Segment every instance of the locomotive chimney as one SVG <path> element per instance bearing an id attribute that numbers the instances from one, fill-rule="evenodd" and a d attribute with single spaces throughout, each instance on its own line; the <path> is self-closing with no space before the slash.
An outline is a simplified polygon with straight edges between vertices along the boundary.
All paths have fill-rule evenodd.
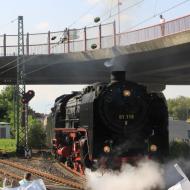
<path id="1" fill-rule="evenodd" d="M 125 73 L 126 75 L 125 71 L 112 71 L 111 74 L 111 83 L 116 82 L 121 82 L 126 80 Z"/>

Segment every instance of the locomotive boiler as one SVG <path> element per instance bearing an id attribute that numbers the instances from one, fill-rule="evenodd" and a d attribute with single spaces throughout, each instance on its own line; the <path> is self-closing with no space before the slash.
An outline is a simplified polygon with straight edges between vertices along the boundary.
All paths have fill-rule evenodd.
<path id="1" fill-rule="evenodd" d="M 168 114 L 166 102 L 164 95 L 160 92 L 148 92 L 145 86 L 129 81 L 125 81 L 125 72 L 119 71 L 113 72 L 110 84 L 104 83 L 98 83 L 88 86 L 81 92 L 76 92 L 58 97 L 55 101 L 55 105 L 52 109 L 52 114 L 54 126 L 54 133 L 53 148 L 55 156 L 72 168 L 83 173 L 85 167 L 88 167 L 92 169 L 99 167 L 103 167 L 116 169 L 120 167 L 123 162 L 132 162 L 145 156 L 151 157 L 162 158 L 168 154 L 169 145 L 168 138 Z"/>

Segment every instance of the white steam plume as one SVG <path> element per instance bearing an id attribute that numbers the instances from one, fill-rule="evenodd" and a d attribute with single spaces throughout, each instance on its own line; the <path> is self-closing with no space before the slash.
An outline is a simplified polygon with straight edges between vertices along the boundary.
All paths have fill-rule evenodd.
<path id="1" fill-rule="evenodd" d="M 127 64 L 128 60 L 127 56 L 117 56 L 113 58 L 109 60 L 108 59 L 105 63 L 104 61 L 104 66 L 110 68 L 111 68 L 112 71 L 126 71 L 127 67 Z"/>
<path id="2" fill-rule="evenodd" d="M 123 165 L 121 172 L 106 172 L 106 173 L 102 175 L 101 171 L 92 172 L 88 170 L 86 171 L 87 181 L 87 188 L 89 188 L 92 190 L 150 190 L 156 188 L 164 188 L 165 186 L 163 175 L 163 173 L 164 173 L 159 164 L 153 161 L 149 160 L 143 160 L 138 163 L 137 166 L 132 166 L 128 164 Z"/>

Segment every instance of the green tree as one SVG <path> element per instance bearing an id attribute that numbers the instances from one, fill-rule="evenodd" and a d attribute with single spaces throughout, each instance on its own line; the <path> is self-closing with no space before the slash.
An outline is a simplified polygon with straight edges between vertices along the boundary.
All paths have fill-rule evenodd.
<path id="1" fill-rule="evenodd" d="M 8 85 L 10 86 L 5 86 L 5 87 L 2 91 L 1 89 L 0 98 L 0 121 L 6 122 L 10 123 L 11 129 L 11 136 L 13 137 L 15 136 L 14 123 L 14 118 L 13 101 L 13 93 L 14 89 L 13 86 L 12 86 Z"/>
<path id="2" fill-rule="evenodd" d="M 29 146 L 33 148 L 40 148 L 45 147 L 46 138 L 46 134 L 44 128 L 43 130 L 41 121 L 38 120 L 34 118 L 30 115 L 29 118 Z"/>
<path id="3" fill-rule="evenodd" d="M 13 112 L 13 87 L 11 86 L 7 86 L 1 91 L 0 98 L 0 121 L 11 122 L 11 112 Z"/>
<path id="4" fill-rule="evenodd" d="M 14 121 L 13 96 L 14 89 L 13 86 L 7 85 L 9 86 L 5 86 L 5 87 L 0 93 L 0 122 L 4 121 L 5 122 L 9 122 L 11 126 L 11 134 L 14 139 L 15 136 Z M 29 107 L 28 113 L 29 115 L 29 125 L 30 137 L 34 139 L 29 139 L 31 140 L 32 144 L 36 144 L 32 142 L 35 142 L 36 138 L 35 139 L 35 134 L 38 135 L 37 133 L 38 131 L 40 136 L 41 134 L 41 137 L 45 134 L 41 126 L 41 122 L 36 118 L 42 118 L 43 116 L 43 114 L 37 113 Z M 46 137 L 44 137 L 40 140 L 44 141 L 42 140 Z M 42 144 L 44 143 L 38 142 Z"/>
<path id="5" fill-rule="evenodd" d="M 168 106 L 169 116 L 174 118 L 175 119 L 183 120 L 187 120 L 190 115 L 190 98 L 181 96 L 173 99 L 169 99 L 167 100 Z"/>
<path id="6" fill-rule="evenodd" d="M 170 158 L 174 159 L 175 158 L 189 158 L 190 156 L 190 145 L 188 143 L 184 142 L 174 142 L 170 143 Z"/>

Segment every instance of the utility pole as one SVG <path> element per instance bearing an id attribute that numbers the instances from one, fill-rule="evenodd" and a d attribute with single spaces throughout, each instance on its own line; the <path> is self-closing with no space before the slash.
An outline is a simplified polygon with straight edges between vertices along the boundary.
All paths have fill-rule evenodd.
<path id="1" fill-rule="evenodd" d="M 118 35 L 119 33 L 118 38 L 118 45 L 120 45 L 120 5 L 123 4 L 119 1 L 121 0 L 118 0 L 117 5 L 118 3 Z"/>
<path id="2" fill-rule="evenodd" d="M 121 3 L 120 0 L 118 0 L 118 32 L 120 35 L 120 7 Z"/>
<path id="3" fill-rule="evenodd" d="M 21 104 L 21 97 L 25 92 L 25 73 L 24 54 L 24 37 L 23 16 L 18 16 L 18 47 L 17 66 L 17 81 L 15 91 L 16 89 L 15 104 L 15 117 L 16 137 L 17 153 L 21 153 L 24 151 L 23 149 L 25 145 L 25 137 L 26 133 L 25 129 L 26 121 L 26 114 L 25 109 L 26 111 L 26 106 Z"/>

